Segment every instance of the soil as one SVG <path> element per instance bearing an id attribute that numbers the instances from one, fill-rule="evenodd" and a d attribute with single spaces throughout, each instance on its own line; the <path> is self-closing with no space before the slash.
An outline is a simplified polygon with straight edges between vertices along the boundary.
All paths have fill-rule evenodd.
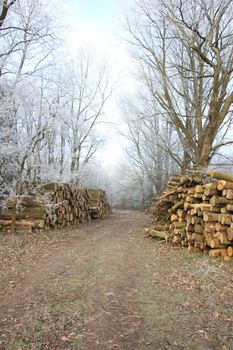
<path id="1" fill-rule="evenodd" d="M 184 249 L 171 246 L 163 242 L 147 238 L 143 233 L 143 228 L 149 221 L 144 214 L 136 211 L 118 211 L 105 220 L 99 220 L 73 228 L 34 235 L 16 236 L 1 236 L 0 257 L 1 266 L 0 275 L 0 349 L 16 350 L 31 349 L 56 349 L 105 350 L 118 349 L 123 350 L 166 349 L 170 350 L 195 349 L 203 350 L 212 349 L 233 350 L 233 264 L 198 253 L 191 253 Z"/>

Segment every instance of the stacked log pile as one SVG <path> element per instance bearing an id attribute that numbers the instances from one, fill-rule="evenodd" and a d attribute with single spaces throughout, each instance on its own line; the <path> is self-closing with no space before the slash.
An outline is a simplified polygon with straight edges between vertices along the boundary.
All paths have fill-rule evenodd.
<path id="1" fill-rule="evenodd" d="M 90 214 L 92 219 L 96 219 L 97 218 L 101 219 L 106 218 L 110 211 L 110 208 L 108 203 L 106 199 L 106 196 L 105 191 L 101 190 L 99 190 L 89 189 L 88 191 L 90 199 Z"/>
<path id="2" fill-rule="evenodd" d="M 168 235 L 173 244 L 180 245 L 187 247 L 189 251 L 207 251 L 210 256 L 223 256 L 225 260 L 229 260 L 233 259 L 233 176 L 223 173 L 213 171 L 209 170 L 205 175 L 198 173 L 188 174 L 180 176 L 176 175 L 169 180 L 167 189 L 159 199 L 151 206 L 150 210 L 155 218 L 153 225 L 146 231 L 151 233 L 152 236 L 157 236 L 161 238 L 161 234 L 167 239 Z M 158 230 L 159 234 L 155 234 Z M 227 180 L 222 179 L 227 177 Z"/>
<path id="3" fill-rule="evenodd" d="M 17 201 L 14 199 L 8 199 L 7 208 L 1 215 L 0 220 L 0 225 L 1 231 L 8 232 L 32 232 L 40 230 L 49 229 L 61 228 L 69 226 L 74 226 L 87 221 L 90 221 L 93 216 L 94 208 L 96 217 L 103 219 L 107 215 L 109 207 L 106 200 L 104 191 L 96 190 L 81 189 L 67 184 L 61 184 L 51 183 L 38 187 L 33 192 L 37 194 L 21 195 Z M 93 193 L 98 193 L 97 200 L 98 198 L 97 205 L 93 208 Z"/>

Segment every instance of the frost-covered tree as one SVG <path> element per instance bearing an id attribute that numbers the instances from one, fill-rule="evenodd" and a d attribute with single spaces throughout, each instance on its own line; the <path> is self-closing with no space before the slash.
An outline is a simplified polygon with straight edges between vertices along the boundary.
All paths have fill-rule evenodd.
<path id="1" fill-rule="evenodd" d="M 33 94 L 33 80 L 36 75 L 49 65 L 49 57 L 53 50 L 53 43 L 51 43 L 52 31 L 51 24 L 52 18 L 44 11 L 44 1 L 23 0 L 18 1 L 3 2 L 2 13 L 2 19 L 0 29 L 0 96 L 1 104 L 0 123 L 1 127 L 0 142 L 1 146 L 0 157 L 1 197 L 3 198 L 16 189 L 16 183 L 22 180 L 24 165 L 29 153 L 29 147 L 33 148 L 35 143 L 41 136 L 41 130 L 37 130 L 31 137 L 27 139 L 27 145 L 25 149 L 20 148 L 20 138 L 25 121 L 22 111 L 27 103 L 28 97 Z M 26 90 L 28 94 L 26 100 L 23 95 Z M 27 146 L 30 142 L 31 146 Z"/>
<path id="2" fill-rule="evenodd" d="M 82 169 L 90 160 L 102 142 L 97 126 L 104 113 L 104 107 L 111 93 L 107 71 L 105 66 L 85 51 L 80 51 L 80 55 L 73 62 L 66 57 L 65 63 L 60 54 L 64 55 L 66 47 L 58 37 L 58 20 L 55 14 L 52 2 L 44 0 L 20 0 L 3 4 L 9 4 L 7 15 L 1 23 L 0 30 L 0 98 L 1 102 L 0 115 L 0 196 L 2 200 L 11 193 L 15 195 L 18 190 L 25 190 L 29 183 L 41 181 L 55 180 L 78 181 Z"/>

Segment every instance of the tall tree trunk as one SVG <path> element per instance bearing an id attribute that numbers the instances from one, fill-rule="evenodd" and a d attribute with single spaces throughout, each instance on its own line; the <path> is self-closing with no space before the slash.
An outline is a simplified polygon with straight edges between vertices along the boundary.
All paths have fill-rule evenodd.
<path id="1" fill-rule="evenodd" d="M 199 150 L 196 161 L 196 164 L 199 165 L 207 167 L 211 159 L 211 155 L 213 147 L 213 145 L 215 137 L 215 128 L 211 127 L 211 123 L 210 122 L 208 126 L 207 126 L 205 134 L 204 134 L 202 139 L 202 143 L 199 144 L 198 149 Z"/>
<path id="2" fill-rule="evenodd" d="M 63 133 L 61 134 L 60 147 L 60 175 L 62 175 L 64 170 L 64 165 L 65 149 L 65 138 Z"/>

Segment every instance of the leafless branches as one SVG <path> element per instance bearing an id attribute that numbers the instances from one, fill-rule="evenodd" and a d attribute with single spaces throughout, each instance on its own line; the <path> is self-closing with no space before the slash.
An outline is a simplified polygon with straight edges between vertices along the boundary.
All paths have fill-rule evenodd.
<path id="1" fill-rule="evenodd" d="M 127 28 L 131 38 L 131 43 L 135 49 L 134 53 L 140 67 L 141 74 L 140 78 L 145 84 L 161 110 L 171 122 L 183 147 L 184 169 L 190 162 L 206 166 L 214 154 L 213 147 L 220 148 L 222 143 L 217 143 L 217 137 L 224 122 L 228 118 L 233 100 L 232 80 L 233 56 L 233 36 L 232 32 L 233 16 L 232 2 L 227 0 L 215 1 L 173 0 L 171 1 L 158 1 L 157 6 L 151 1 L 138 1 L 138 16 L 134 22 L 128 21 Z"/>

